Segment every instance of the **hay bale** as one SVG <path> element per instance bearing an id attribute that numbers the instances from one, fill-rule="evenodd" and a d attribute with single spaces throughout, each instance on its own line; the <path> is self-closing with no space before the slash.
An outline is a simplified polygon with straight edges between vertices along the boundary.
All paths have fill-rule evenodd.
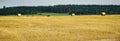
<path id="1" fill-rule="evenodd" d="M 18 16 L 22 16 L 21 13 L 18 13 Z"/>
<path id="2" fill-rule="evenodd" d="M 106 13 L 104 12 L 102 12 L 101 16 L 106 16 Z"/>
<path id="3" fill-rule="evenodd" d="M 75 16 L 75 13 L 72 13 L 71 16 Z"/>

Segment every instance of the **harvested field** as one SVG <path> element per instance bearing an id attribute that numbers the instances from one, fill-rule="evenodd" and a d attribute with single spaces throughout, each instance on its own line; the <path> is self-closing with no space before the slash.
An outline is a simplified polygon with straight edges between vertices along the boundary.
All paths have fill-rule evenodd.
<path id="1" fill-rule="evenodd" d="M 49 17 L 45 16 L 20 16 L 22 17 L 14 16 L 0 16 L 0 41 L 120 41 L 120 15 L 114 15 L 104 16 L 96 15 L 94 16 L 53 16 Z"/>

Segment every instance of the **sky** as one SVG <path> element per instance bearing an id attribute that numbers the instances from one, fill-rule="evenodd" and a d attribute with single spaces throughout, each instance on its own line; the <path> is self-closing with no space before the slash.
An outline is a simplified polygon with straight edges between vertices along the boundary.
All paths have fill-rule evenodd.
<path id="1" fill-rule="evenodd" d="M 60 5 L 72 4 L 81 5 L 89 5 L 90 3 L 90 5 L 94 4 L 95 5 L 120 5 L 120 0 L 0 0 L 0 8 L 2 8 L 4 6 L 8 7 L 21 6 L 47 6 Z"/>

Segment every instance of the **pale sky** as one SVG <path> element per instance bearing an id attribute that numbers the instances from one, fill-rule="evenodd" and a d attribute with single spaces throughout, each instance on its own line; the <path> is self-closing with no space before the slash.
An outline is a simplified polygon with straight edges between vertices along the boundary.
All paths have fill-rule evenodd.
<path id="1" fill-rule="evenodd" d="M 5 5 L 7 7 L 20 6 L 44 6 L 57 5 L 71 4 L 83 5 L 84 3 L 86 5 L 90 4 L 93 5 L 91 4 L 102 5 L 120 5 L 120 0 L 0 0 L 0 8 L 1 8 Z"/>

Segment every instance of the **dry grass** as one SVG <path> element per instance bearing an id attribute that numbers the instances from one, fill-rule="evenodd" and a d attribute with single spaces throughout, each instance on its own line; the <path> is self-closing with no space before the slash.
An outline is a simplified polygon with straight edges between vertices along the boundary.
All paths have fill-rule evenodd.
<path id="1" fill-rule="evenodd" d="M 0 41 L 120 41 L 119 38 L 120 40 L 120 15 L 111 15 L 109 16 L 53 16 L 49 17 L 43 16 L 23 16 L 19 17 L 15 16 L 0 16 Z"/>

